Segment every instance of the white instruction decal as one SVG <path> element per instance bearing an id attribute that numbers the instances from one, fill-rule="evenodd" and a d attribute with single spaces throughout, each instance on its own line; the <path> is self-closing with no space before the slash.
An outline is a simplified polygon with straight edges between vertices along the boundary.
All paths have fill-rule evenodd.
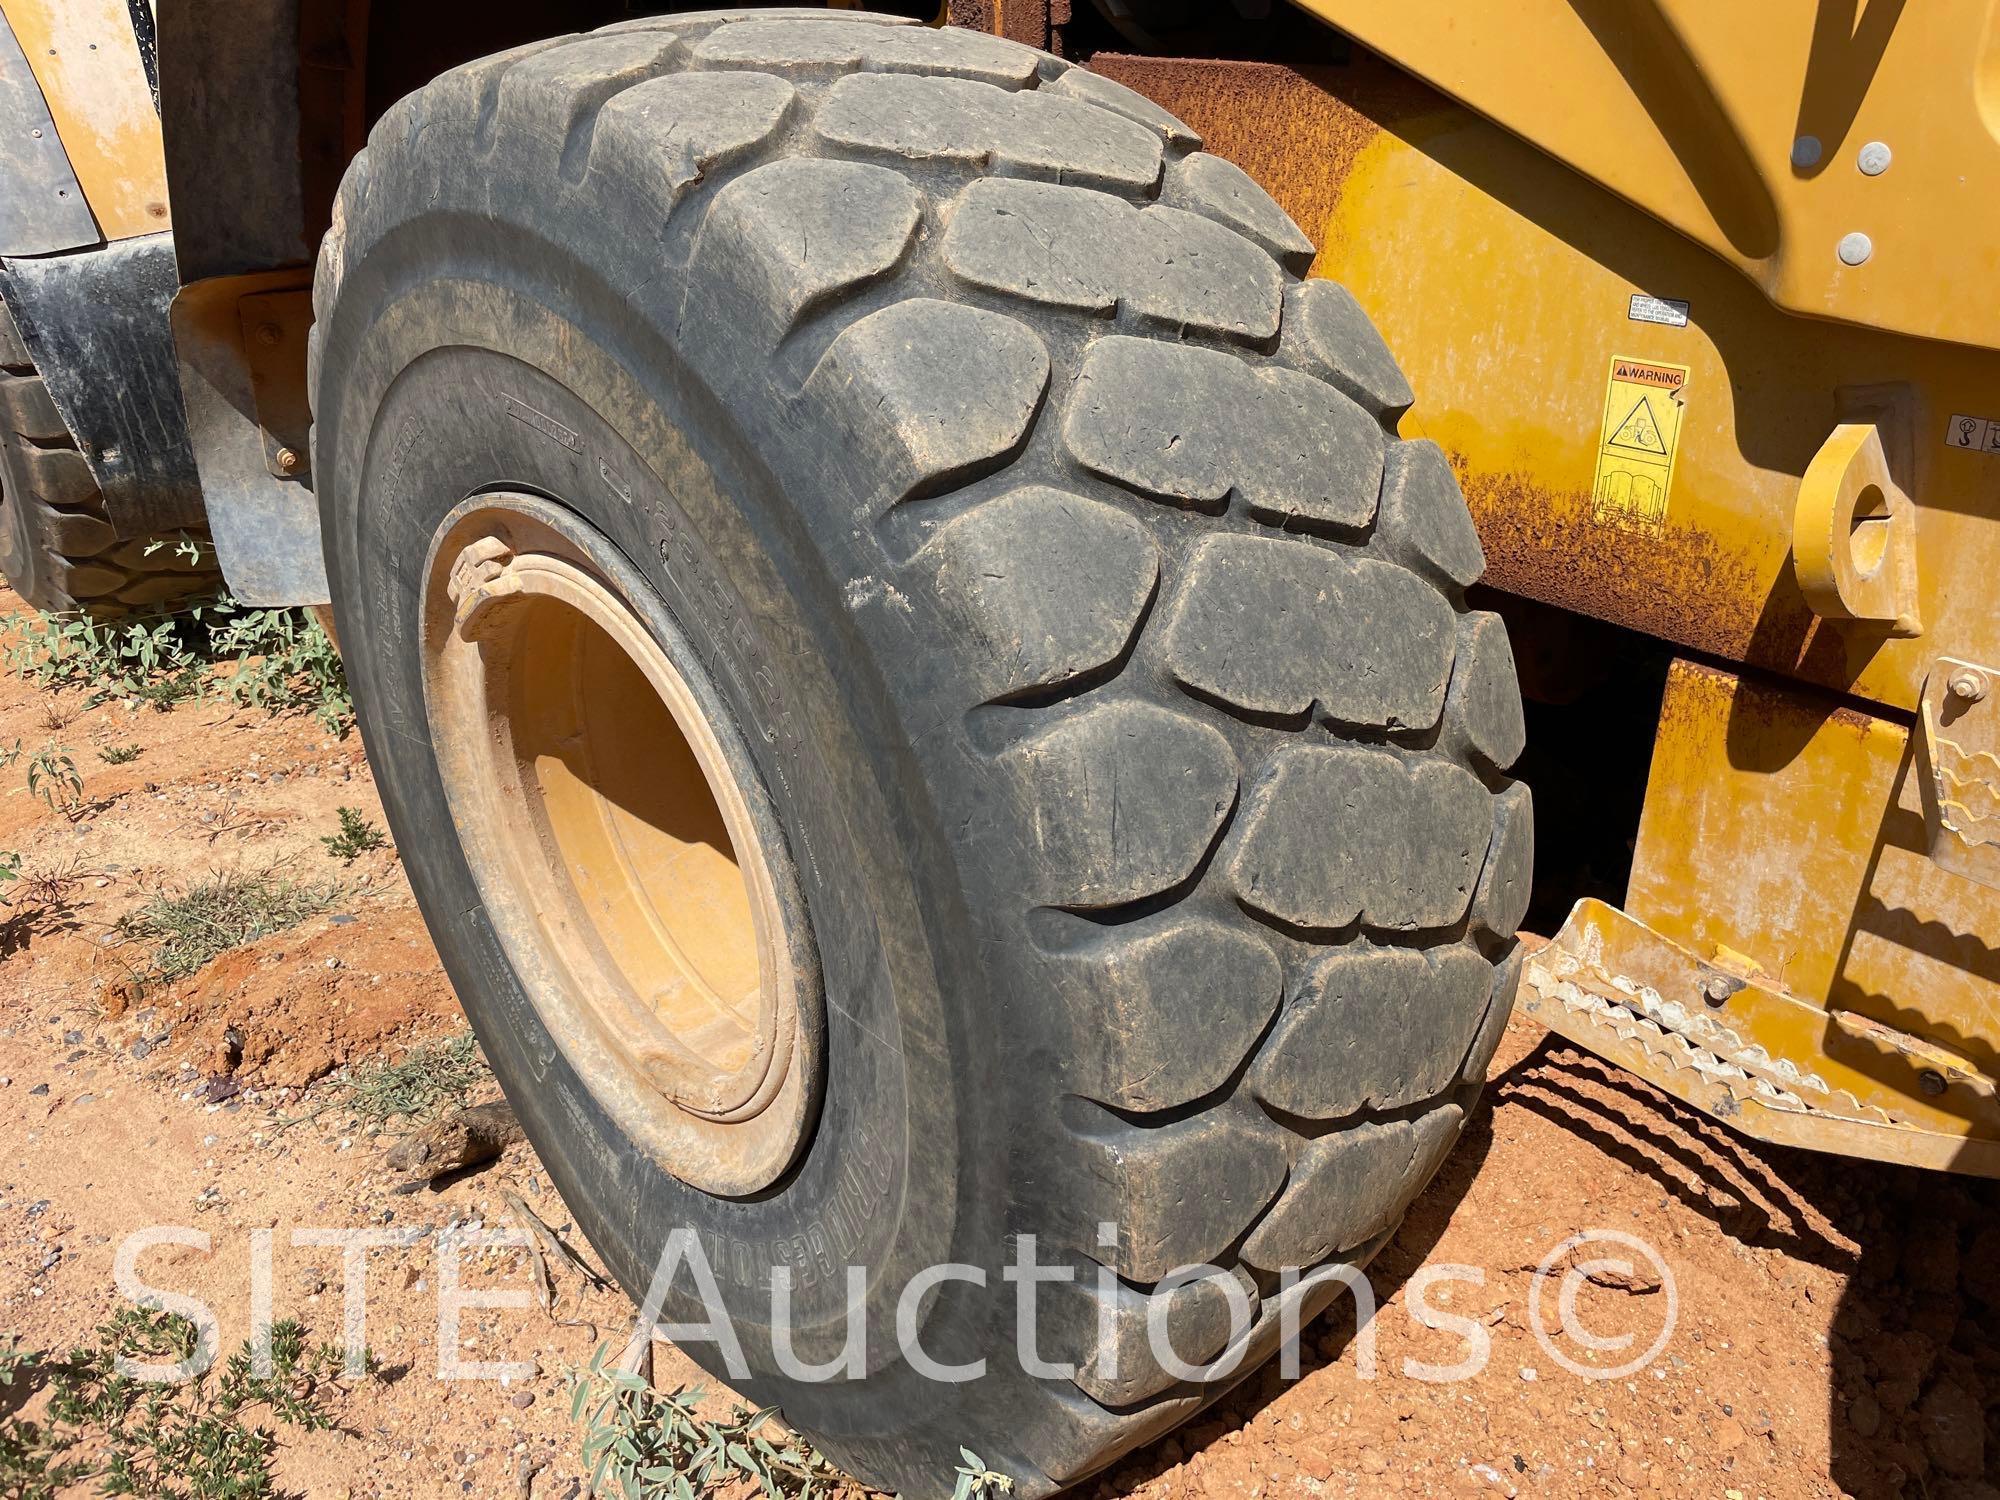
<path id="1" fill-rule="evenodd" d="M 1683 328 L 1688 323 L 1690 303 L 1683 300 L 1657 298 L 1643 293 L 1635 293 L 1631 296 L 1628 316 L 1630 320 Z"/>
<path id="2" fill-rule="evenodd" d="M 2000 419 L 1990 419 L 1954 414 L 1949 418 L 1945 438 L 1947 446 L 1965 449 L 1977 449 L 1993 454 L 2000 454 Z"/>

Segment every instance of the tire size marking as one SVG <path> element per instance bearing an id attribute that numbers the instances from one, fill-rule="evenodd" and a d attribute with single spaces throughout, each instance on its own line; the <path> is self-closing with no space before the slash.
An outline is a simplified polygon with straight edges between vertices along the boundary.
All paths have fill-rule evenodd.
<path id="1" fill-rule="evenodd" d="M 832 1193 L 821 1209 L 797 1232 L 771 1240 L 746 1241 L 711 1230 L 701 1230 L 703 1249 L 719 1278 L 739 1287 L 760 1291 L 769 1289 L 771 1268 L 781 1264 L 791 1267 L 795 1292 L 825 1283 L 841 1286 L 855 1249 L 865 1241 L 870 1226 L 878 1221 L 896 1178 L 896 1155 L 879 1133 L 870 1129 L 862 1135 L 857 1148 L 841 1166 Z"/>
<path id="2" fill-rule="evenodd" d="M 575 453 L 581 454 L 584 450 L 582 440 L 578 434 L 559 422 L 511 395 L 505 395 L 503 399 L 508 414 Z"/>

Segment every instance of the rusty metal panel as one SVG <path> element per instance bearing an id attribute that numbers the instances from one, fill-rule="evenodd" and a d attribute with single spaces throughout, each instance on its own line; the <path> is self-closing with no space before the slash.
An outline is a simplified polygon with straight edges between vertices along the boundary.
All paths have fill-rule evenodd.
<path id="1" fill-rule="evenodd" d="M 2000 304 L 1978 293 L 1993 280 L 2000 237 L 2000 142 L 1991 123 L 1999 99 L 1992 67 L 1994 0 L 1832 5 L 1822 0 L 1768 0 L 1721 6 L 1710 0 L 1527 0 L 1505 5 L 1428 5 L 1399 0 L 1298 0 L 1301 5 L 1709 249 L 1755 282 L 1776 305 L 1789 311 L 1991 347 L 2000 343 Z"/>
<path id="2" fill-rule="evenodd" d="M 1661 638 L 1705 655 L 1748 663 L 1911 712 L 1937 655 L 2000 661 L 2000 611 L 1992 607 L 2000 522 L 2000 356 L 1966 347 L 1783 314 L 1720 259 L 1524 142 L 1376 57 L 1311 70 L 1100 55 L 1092 65 L 1173 109 L 1268 188 L 1322 248 L 1313 270 L 1346 283 L 1381 328 L 1419 396 L 1403 431 L 1439 440 L 1451 455 L 1486 546 L 1491 584 Z M 1802 479 L 1838 425 L 1890 386 L 1906 440 L 1899 487 L 1912 499 L 1916 636 L 1898 635 L 1896 621 L 1821 618 L 1794 575 L 1793 533 Z M 1621 359 L 1685 370 L 1676 461 L 1657 517 L 1607 517 L 1593 492 L 1606 423 L 1607 373 Z"/>
<path id="3" fill-rule="evenodd" d="M 2000 1072 L 2000 908 L 1991 889 L 1932 860 L 1909 731 L 1902 723 L 1686 661 L 1676 663 L 1668 679 L 1626 906 L 1635 919 L 1699 956 L 1736 955 L 1785 993 L 1933 1045 L 1990 1078 Z"/>
<path id="4" fill-rule="evenodd" d="M 160 120 L 126 0 L 6 0 L 6 14 L 41 87 L 63 147 L 105 239 L 113 241 L 163 231 L 170 227 Z"/>

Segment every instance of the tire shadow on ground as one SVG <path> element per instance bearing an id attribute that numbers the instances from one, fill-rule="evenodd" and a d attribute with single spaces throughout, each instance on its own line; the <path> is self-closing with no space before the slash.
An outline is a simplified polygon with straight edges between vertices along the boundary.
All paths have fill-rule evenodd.
<path id="1" fill-rule="evenodd" d="M 1491 1083 L 1488 1098 L 1534 1111 L 1651 1181 L 1744 1248 L 1774 1249 L 1844 1278 L 1828 1328 L 1827 1473 L 1843 1493 L 1864 1500 L 1920 1493 L 1934 1500 L 1991 1500 L 1999 1494 L 1989 1476 L 2000 1457 L 2000 1182 L 1755 1143 L 1593 1056 L 1551 1036 Z"/>

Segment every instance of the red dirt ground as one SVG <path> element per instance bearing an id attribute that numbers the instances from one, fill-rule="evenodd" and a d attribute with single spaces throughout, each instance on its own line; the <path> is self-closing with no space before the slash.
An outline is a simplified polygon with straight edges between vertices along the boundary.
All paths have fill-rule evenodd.
<path id="1" fill-rule="evenodd" d="M 207 1230 L 211 1249 L 156 1248 L 141 1274 L 210 1302 L 229 1348 L 246 1334 L 252 1232 L 276 1226 L 274 1309 L 333 1339 L 342 1317 L 338 1251 L 288 1246 L 291 1225 L 374 1225 L 419 1230 L 418 1243 L 371 1253 L 368 1339 L 386 1370 L 341 1395 L 341 1432 L 281 1435 L 280 1480 L 298 1494 L 571 1497 L 583 1491 L 561 1375 L 629 1326 L 629 1308 L 559 1272 L 557 1321 L 534 1306 L 467 1312 L 463 1357 L 533 1362 L 518 1381 L 437 1381 L 437 1234 L 451 1225 L 507 1226 L 507 1190 L 573 1239 L 563 1208 L 527 1147 L 437 1190 L 402 1193 L 325 1076 L 461 1024 L 391 849 L 342 865 L 319 844 L 344 804 L 381 819 L 357 737 L 336 741 L 309 721 L 195 703 L 164 714 L 42 691 L 0 676 L 0 741 L 68 745 L 85 780 L 86 811 L 73 822 L 52 814 L 0 771 L 0 849 L 21 849 L 29 872 L 0 926 L 0 1328 L 33 1348 L 68 1348 L 115 1306 L 111 1257 L 125 1233 L 154 1221 Z M 1376 1378 L 1365 1379 L 1347 1305 L 1310 1330 L 1302 1379 L 1257 1374 L 1189 1429 L 1128 1457 L 1082 1493 L 1157 1500 L 1454 1493 L 1819 1497 L 1840 1494 L 2000 1500 L 1988 1474 L 2000 1461 L 2000 1200 L 1994 1185 L 1755 1147 L 1517 1020 L 1461 1147 L 1372 1270 Z M 1527 1305 L 1540 1260 L 1572 1233 L 1617 1228 L 1658 1246 L 1672 1277 L 1679 1315 L 1656 1361 L 1623 1380 L 1587 1380 L 1558 1363 L 1589 1351 L 1536 1340 Z M 230 953 L 172 987 L 135 986 L 136 953 L 111 927 L 156 887 L 235 867 L 342 882 L 339 904 L 295 929 Z M 1646 1276 L 1585 1282 L 1577 1304 L 1584 1328 L 1650 1341 L 1665 1321 L 1666 1288 Z M 1403 1362 L 1459 1359 L 1464 1337 L 1417 1305 L 1412 1275 L 1445 1264 L 1476 1269 L 1484 1280 L 1433 1287 L 1438 1312 L 1471 1316 L 1491 1343 L 1483 1373 L 1455 1384 L 1413 1379 Z M 468 1256 L 468 1284 L 525 1291 L 531 1270 L 520 1252 Z M 660 1383 L 696 1379 L 692 1365 L 661 1350 Z M 114 742 L 142 747 L 130 765 L 106 766 L 95 751 Z"/>

